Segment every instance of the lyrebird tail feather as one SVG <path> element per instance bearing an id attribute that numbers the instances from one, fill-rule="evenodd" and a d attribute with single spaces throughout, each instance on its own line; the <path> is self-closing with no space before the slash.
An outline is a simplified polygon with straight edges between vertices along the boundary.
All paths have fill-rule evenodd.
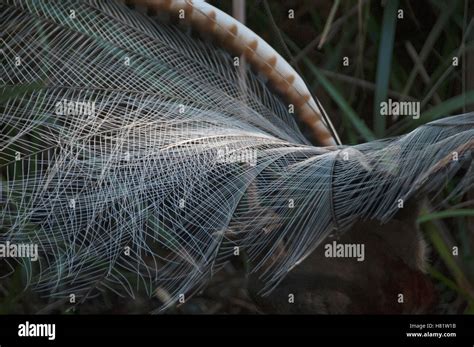
<path id="1" fill-rule="evenodd" d="M 474 115 L 468 114 L 447 118 L 425 125 L 404 136 L 350 147 L 312 147 L 303 136 L 282 98 L 268 89 L 265 83 L 250 70 L 246 71 L 244 95 L 239 71 L 234 67 L 232 56 L 212 43 L 185 34 L 175 25 L 162 23 L 114 2 L 92 1 L 7 1 L 1 3 L 0 24 L 4 39 L 0 114 L 1 184 L 0 242 L 39 244 L 40 260 L 33 264 L 26 258 L 17 259 L 28 269 L 29 281 L 38 290 L 51 296 L 88 296 L 94 290 L 109 289 L 134 295 L 137 286 L 153 294 L 157 289 L 168 294 L 164 307 L 205 284 L 209 277 L 227 261 L 237 247 L 248 254 L 255 271 L 264 269 L 262 276 L 269 291 L 302 259 L 331 233 L 345 231 L 359 218 L 375 218 L 385 221 L 396 213 L 400 202 L 422 192 L 436 191 L 457 172 L 466 173 L 454 192 L 461 192 L 473 185 L 472 162 Z"/>
<path id="2" fill-rule="evenodd" d="M 265 77 L 276 91 L 295 108 L 296 115 L 299 119 L 309 130 L 313 140 L 322 145 L 333 145 L 341 142 L 329 118 L 320 110 L 319 105 L 313 97 L 302 79 L 289 63 L 282 58 L 270 45 L 248 28 L 232 17 L 202 0 L 128 0 L 132 4 L 145 6 L 149 10 L 168 15 L 176 22 L 188 23 L 198 32 L 214 37 L 217 42 L 235 55 L 241 55 L 245 57 L 252 67 Z"/>

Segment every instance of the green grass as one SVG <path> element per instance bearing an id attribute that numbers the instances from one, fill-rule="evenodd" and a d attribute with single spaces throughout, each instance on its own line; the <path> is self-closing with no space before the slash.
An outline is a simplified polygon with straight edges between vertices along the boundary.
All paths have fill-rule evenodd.
<path id="1" fill-rule="evenodd" d="M 373 125 L 375 133 L 379 138 L 385 136 L 386 122 L 386 118 L 380 115 L 380 103 L 388 98 L 388 92 L 391 73 L 391 68 L 396 26 L 397 24 L 398 0 L 387 1 L 385 9 L 381 29 L 381 34 L 377 59 L 376 84 L 373 113 Z"/>

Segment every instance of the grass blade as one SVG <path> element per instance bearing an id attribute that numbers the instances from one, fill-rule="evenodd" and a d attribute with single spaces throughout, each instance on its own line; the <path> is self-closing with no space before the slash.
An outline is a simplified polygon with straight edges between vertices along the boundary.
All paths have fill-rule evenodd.
<path id="1" fill-rule="evenodd" d="M 447 210 L 426 214 L 421 216 L 417 219 L 417 223 L 420 224 L 433 220 L 438 219 L 449 218 L 453 217 L 474 216 L 474 209 L 458 209 L 456 210 Z"/>
<path id="2" fill-rule="evenodd" d="M 393 0 L 387 2 L 384 12 L 381 37 L 379 47 L 378 60 L 376 76 L 376 87 L 373 112 L 373 121 L 375 134 L 379 137 L 383 137 L 385 133 L 386 123 L 386 118 L 380 114 L 380 103 L 386 100 L 388 93 L 394 42 L 397 18 L 398 0 Z"/>

